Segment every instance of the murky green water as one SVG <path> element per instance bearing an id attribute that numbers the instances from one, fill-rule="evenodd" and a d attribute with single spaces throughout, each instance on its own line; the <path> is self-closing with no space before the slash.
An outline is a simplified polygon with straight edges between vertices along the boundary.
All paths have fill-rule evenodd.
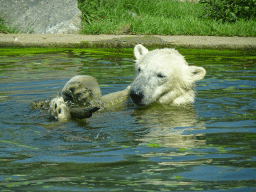
<path id="1" fill-rule="evenodd" d="M 204 67 L 208 71 L 205 79 L 197 83 L 197 96 L 195 105 L 189 108 L 161 106 L 154 106 L 147 108 L 137 109 L 129 99 L 127 104 L 116 109 L 94 114 L 91 119 L 61 123 L 50 120 L 46 112 L 30 109 L 31 101 L 53 98 L 71 77 L 80 74 L 88 74 L 94 76 L 100 84 L 103 94 L 121 90 L 130 84 L 133 80 L 134 75 L 132 49 L 119 51 L 115 50 L 57 50 L 53 52 L 43 49 L 10 49 L 0 49 L 0 191 L 143 191 L 256 191 L 256 74 L 256 53 L 250 52 L 220 51 L 180 50 L 190 64 Z"/>

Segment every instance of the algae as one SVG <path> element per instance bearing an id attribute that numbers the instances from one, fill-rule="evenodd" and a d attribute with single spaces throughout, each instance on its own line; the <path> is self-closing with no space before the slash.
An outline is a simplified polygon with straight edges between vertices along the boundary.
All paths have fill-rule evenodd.
<path id="1" fill-rule="evenodd" d="M 25 55 L 43 54 L 50 53 L 68 53 L 72 52 L 74 54 L 86 54 L 95 56 L 99 55 L 102 56 L 106 56 L 117 57 L 117 56 L 121 57 L 125 57 L 129 56 L 130 58 L 133 54 L 131 48 L 125 48 L 121 49 L 113 48 L 43 48 L 31 47 L 29 48 L 0 48 L 0 56 L 2 57 L 6 56 Z"/>

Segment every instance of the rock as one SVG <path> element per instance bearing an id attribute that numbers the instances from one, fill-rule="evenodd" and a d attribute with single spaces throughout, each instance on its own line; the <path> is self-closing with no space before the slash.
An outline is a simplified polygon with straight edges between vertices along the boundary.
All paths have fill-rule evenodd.
<path id="1" fill-rule="evenodd" d="M 77 6 L 77 0 L 0 0 L 0 15 L 5 17 L 5 21 L 9 24 L 11 24 L 22 31 L 19 32 L 31 32 L 37 34 L 63 34 L 76 33 L 80 30 L 81 26 L 81 12 Z"/>

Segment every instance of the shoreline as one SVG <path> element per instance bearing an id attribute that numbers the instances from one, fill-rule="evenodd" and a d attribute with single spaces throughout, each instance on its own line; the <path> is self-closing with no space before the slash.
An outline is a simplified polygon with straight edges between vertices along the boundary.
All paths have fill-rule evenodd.
<path id="1" fill-rule="evenodd" d="M 142 44 L 148 47 L 159 47 L 182 48 L 194 48 L 217 49 L 240 49 L 245 50 L 252 49 L 256 49 L 256 37 L 233 37 L 211 36 L 175 36 L 153 35 L 93 35 L 71 34 L 6 34 L 0 33 L 0 47 L 52 47 L 75 48 L 133 48 L 137 44 Z"/>

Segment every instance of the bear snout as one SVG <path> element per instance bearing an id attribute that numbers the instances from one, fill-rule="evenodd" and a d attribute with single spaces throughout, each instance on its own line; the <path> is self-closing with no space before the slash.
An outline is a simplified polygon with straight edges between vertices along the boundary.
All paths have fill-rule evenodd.
<path id="1" fill-rule="evenodd" d="M 131 98 L 133 102 L 137 105 L 143 106 L 142 101 L 142 100 L 144 97 L 144 95 L 140 92 L 136 92 L 133 90 L 131 90 L 130 95 Z"/>

